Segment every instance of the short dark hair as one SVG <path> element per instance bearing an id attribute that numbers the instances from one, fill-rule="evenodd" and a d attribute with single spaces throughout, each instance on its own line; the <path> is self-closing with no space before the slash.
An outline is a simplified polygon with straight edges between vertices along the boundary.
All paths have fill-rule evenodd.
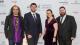
<path id="1" fill-rule="evenodd" d="M 64 6 L 61 6 L 59 9 L 63 8 L 66 9 Z"/>
<path id="2" fill-rule="evenodd" d="M 31 5 L 29 6 L 35 5 L 37 8 L 37 4 L 35 3 L 31 3 Z"/>

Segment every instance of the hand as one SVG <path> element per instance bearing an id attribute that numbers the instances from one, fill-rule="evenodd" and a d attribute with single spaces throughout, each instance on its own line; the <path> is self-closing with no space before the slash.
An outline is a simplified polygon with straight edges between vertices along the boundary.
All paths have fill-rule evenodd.
<path id="1" fill-rule="evenodd" d="M 28 38 L 32 38 L 32 35 L 28 35 Z"/>
<path id="2" fill-rule="evenodd" d="M 72 37 L 71 36 L 71 40 L 74 40 L 76 38 Z"/>
<path id="3" fill-rule="evenodd" d="M 42 33 L 41 34 L 40 32 L 39 37 L 41 37 Z"/>
<path id="4" fill-rule="evenodd" d="M 53 42 L 56 42 L 56 38 L 53 38 Z"/>

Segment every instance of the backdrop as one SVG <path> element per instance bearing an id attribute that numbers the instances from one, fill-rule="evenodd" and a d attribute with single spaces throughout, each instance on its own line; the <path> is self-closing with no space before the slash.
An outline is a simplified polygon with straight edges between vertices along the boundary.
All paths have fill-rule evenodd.
<path id="1" fill-rule="evenodd" d="M 4 32 L 4 27 L 5 17 L 9 14 L 10 10 L 11 7 L 13 7 L 11 6 L 15 4 L 19 6 L 21 10 L 22 16 L 24 16 L 24 14 L 30 11 L 29 6 L 30 4 L 34 2 L 37 3 L 38 7 L 37 13 L 38 12 L 40 14 L 41 18 L 42 25 L 43 31 L 44 33 L 44 24 L 46 17 L 46 10 L 48 9 L 52 9 L 55 16 L 55 18 L 59 16 L 59 7 L 61 6 L 65 6 L 67 11 L 67 14 L 74 16 L 77 23 L 77 35 L 75 41 L 74 39 L 72 44 L 75 45 L 80 45 L 80 0 L 0 0 L 0 45 L 8 45 L 8 41 L 5 37 Z M 38 45 L 43 45 L 44 43 L 44 42 L 42 38 L 43 37 L 39 38 Z M 27 45 L 26 38 L 23 40 L 23 45 Z"/>

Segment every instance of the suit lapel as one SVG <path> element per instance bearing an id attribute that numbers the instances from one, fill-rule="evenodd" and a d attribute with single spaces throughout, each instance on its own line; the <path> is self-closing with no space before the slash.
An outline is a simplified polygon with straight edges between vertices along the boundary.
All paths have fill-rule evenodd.
<path id="1" fill-rule="evenodd" d="M 33 17 L 30 11 L 30 16 L 33 21 L 35 22 Z M 38 21 L 38 17 L 37 19 L 38 15 L 36 12 L 36 24 Z"/>
<path id="2" fill-rule="evenodd" d="M 35 22 L 33 17 L 30 11 L 30 15 L 29 15 L 32 22 Z"/>
<path id="3" fill-rule="evenodd" d="M 63 23 L 60 22 L 60 16 L 58 19 L 59 24 L 63 27 L 64 27 L 64 24 L 65 26 L 67 19 L 67 15 Z"/>
<path id="4" fill-rule="evenodd" d="M 63 28 L 66 24 L 67 20 L 67 15 L 63 23 L 62 24 Z"/>
<path id="5" fill-rule="evenodd" d="M 10 16 L 10 24 L 12 27 L 13 23 L 13 18 L 14 17 Z"/>
<path id="6" fill-rule="evenodd" d="M 30 16 L 33 20 L 34 19 L 31 13 L 30 11 Z"/>
<path id="7" fill-rule="evenodd" d="M 39 18 L 38 19 L 38 14 L 36 12 L 36 22 L 38 22 Z"/>
<path id="8" fill-rule="evenodd" d="M 67 20 L 67 15 L 63 23 L 64 24 Z"/>

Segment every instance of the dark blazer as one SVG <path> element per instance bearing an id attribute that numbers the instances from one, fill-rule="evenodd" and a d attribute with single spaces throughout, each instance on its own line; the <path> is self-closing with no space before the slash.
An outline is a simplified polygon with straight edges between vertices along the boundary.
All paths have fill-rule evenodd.
<path id="1" fill-rule="evenodd" d="M 60 15 L 57 19 L 59 26 L 58 34 L 58 38 L 67 39 L 71 39 L 71 37 L 76 37 L 76 31 L 77 27 L 74 17 L 72 16 L 67 15 L 63 23 L 61 25 L 60 20 Z"/>
<path id="2" fill-rule="evenodd" d="M 42 28 L 40 16 L 37 12 L 36 15 L 37 20 L 35 24 L 35 22 L 31 13 L 31 12 L 27 13 L 26 13 L 24 17 L 24 25 L 26 34 L 31 34 L 29 35 L 36 36 L 40 34 L 38 33 L 42 33 Z"/>
<path id="3" fill-rule="evenodd" d="M 12 38 L 13 40 L 13 36 L 14 34 L 12 28 L 13 30 L 12 20 L 13 22 L 12 17 L 11 15 L 8 16 L 6 16 L 4 29 L 6 38 Z M 23 39 L 24 35 L 24 28 L 23 17 L 19 16 L 19 17 L 21 21 L 20 20 L 22 28 L 21 36 Z"/>

